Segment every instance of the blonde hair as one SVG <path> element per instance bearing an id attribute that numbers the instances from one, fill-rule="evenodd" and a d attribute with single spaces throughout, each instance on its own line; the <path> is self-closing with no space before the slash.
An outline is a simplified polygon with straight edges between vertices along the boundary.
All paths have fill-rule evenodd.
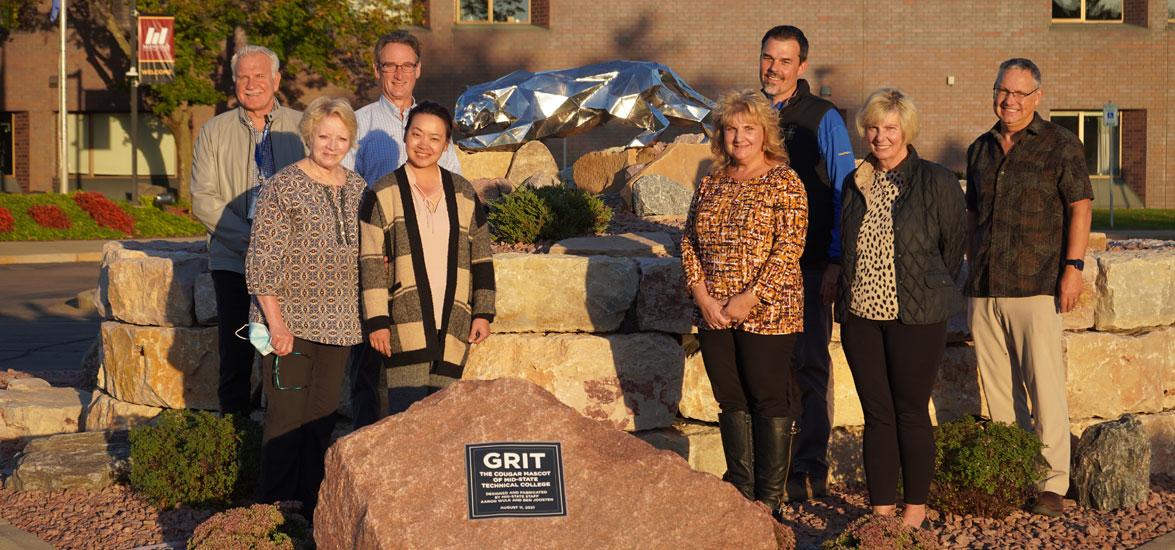
<path id="1" fill-rule="evenodd" d="M 311 144 L 314 130 L 322 120 L 329 116 L 338 116 L 348 131 L 352 149 L 357 145 L 357 123 L 355 114 L 348 100 L 342 97 L 334 98 L 322 96 L 313 101 L 305 110 L 299 124 L 299 131 L 304 143 L 308 148 Z"/>
<path id="2" fill-rule="evenodd" d="M 876 125 L 889 113 L 898 113 L 903 137 L 905 143 L 911 143 L 918 135 L 920 128 L 918 111 L 912 100 L 897 88 L 881 88 L 870 94 L 856 117 L 856 126 L 860 136 L 864 138 L 866 126 Z"/>
<path id="3" fill-rule="evenodd" d="M 773 108 L 761 92 L 752 90 L 730 91 L 721 97 L 713 111 L 714 129 L 710 136 L 712 153 L 715 159 L 711 172 L 716 174 L 725 170 L 731 163 L 731 158 L 725 149 L 724 140 L 725 126 L 737 116 L 741 115 L 753 123 L 762 126 L 764 137 L 763 148 L 767 158 L 786 163 L 789 159 L 779 131 L 779 112 Z"/>

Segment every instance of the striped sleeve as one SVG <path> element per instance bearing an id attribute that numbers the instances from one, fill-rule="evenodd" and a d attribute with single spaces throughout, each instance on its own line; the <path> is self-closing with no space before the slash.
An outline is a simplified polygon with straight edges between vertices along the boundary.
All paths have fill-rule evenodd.
<path id="1" fill-rule="evenodd" d="M 388 258 L 386 256 L 386 232 L 387 226 L 375 192 L 366 188 L 359 209 L 360 247 L 360 281 L 362 320 L 365 333 L 391 326 L 388 308 L 389 289 L 392 283 Z"/>
<path id="2" fill-rule="evenodd" d="M 471 311 L 473 318 L 484 318 L 492 322 L 496 312 L 495 307 L 495 297 L 496 287 L 491 245 L 491 239 L 485 207 L 474 194 L 473 220 L 469 230 L 469 236 L 471 244 L 470 263 L 472 292 Z"/>

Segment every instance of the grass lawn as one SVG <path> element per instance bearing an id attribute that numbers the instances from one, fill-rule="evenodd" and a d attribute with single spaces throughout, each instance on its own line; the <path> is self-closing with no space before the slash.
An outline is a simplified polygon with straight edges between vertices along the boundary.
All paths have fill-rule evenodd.
<path id="1" fill-rule="evenodd" d="M 1175 230 L 1175 209 L 1114 209 L 1114 230 Z M 1094 230 L 1104 230 L 1109 229 L 1109 209 L 1094 209 L 1093 214 L 1092 226 Z"/>
<path id="2" fill-rule="evenodd" d="M 6 209 L 13 219 L 12 231 L 0 231 L 0 241 L 87 240 L 202 236 L 206 232 L 201 224 L 188 216 L 173 214 L 151 206 L 136 206 L 124 201 L 113 201 L 116 206 L 130 215 L 134 222 L 134 232 L 129 235 L 121 231 L 100 225 L 68 195 L 47 193 L 43 194 L 0 194 L 0 208 Z M 61 209 L 69 220 L 69 228 L 49 228 L 39 225 L 28 213 L 29 208 L 38 205 L 52 205 Z"/>

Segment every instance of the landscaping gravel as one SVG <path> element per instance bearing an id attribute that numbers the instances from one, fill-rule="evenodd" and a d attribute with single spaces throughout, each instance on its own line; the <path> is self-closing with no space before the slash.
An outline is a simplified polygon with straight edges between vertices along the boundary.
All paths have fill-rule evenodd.
<path id="1" fill-rule="evenodd" d="M 124 549 L 186 541 L 196 526 L 211 515 L 211 511 L 182 508 L 161 512 L 123 486 L 116 486 L 98 491 L 17 492 L 0 489 L 0 516 L 18 528 L 28 531 L 62 550 L 95 548 Z M 1152 478 L 1152 493 L 1147 501 L 1132 508 L 1104 512 L 1080 508 L 1067 499 L 1065 517 L 1055 519 L 1018 511 L 1001 520 L 931 512 L 931 530 L 946 548 L 1105 549 L 1133 548 L 1175 530 L 1175 477 L 1164 475 Z M 800 549 L 815 549 L 822 541 L 835 535 L 849 523 L 868 511 L 866 496 L 861 489 L 836 487 L 830 496 L 803 504 L 789 505 L 784 512 L 785 523 L 795 531 Z"/>

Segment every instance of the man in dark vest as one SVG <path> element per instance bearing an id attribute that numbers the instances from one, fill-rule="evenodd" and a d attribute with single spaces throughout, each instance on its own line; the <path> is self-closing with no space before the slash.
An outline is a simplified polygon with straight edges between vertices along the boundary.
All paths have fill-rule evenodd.
<path id="1" fill-rule="evenodd" d="M 801 260 L 804 288 L 804 331 L 797 343 L 794 360 L 802 395 L 803 411 L 788 488 L 789 500 L 804 500 L 826 495 L 827 451 L 830 428 L 827 399 L 830 359 L 828 348 L 832 329 L 831 304 L 835 297 L 840 268 L 840 219 L 842 182 L 855 167 L 855 157 L 844 121 L 832 102 L 811 94 L 807 81 L 801 78 L 807 69 L 808 41 L 802 31 L 794 26 L 780 25 L 769 30 L 762 38 L 759 75 L 763 93 L 780 112 L 780 128 L 792 165 L 806 188 L 809 209 L 807 242 Z"/>

